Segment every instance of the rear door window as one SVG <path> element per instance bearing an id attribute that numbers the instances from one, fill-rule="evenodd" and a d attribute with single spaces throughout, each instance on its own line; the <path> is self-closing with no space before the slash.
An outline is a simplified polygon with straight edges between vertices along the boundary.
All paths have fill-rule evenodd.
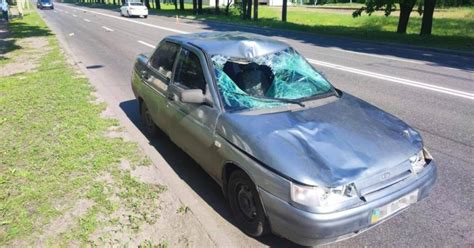
<path id="1" fill-rule="evenodd" d="M 205 94 L 206 86 L 206 80 L 205 80 L 201 64 L 198 56 L 194 53 L 188 50 L 183 48 L 180 53 L 177 64 L 175 75 L 174 82 L 183 86 L 189 89 L 201 89 Z"/>
<path id="2" fill-rule="evenodd" d="M 150 63 L 151 67 L 155 69 L 159 74 L 165 78 L 168 83 L 171 78 L 172 72 L 174 62 L 179 49 L 179 47 L 177 44 L 169 42 L 162 42 L 156 50 L 152 57 L 151 56 Z"/>

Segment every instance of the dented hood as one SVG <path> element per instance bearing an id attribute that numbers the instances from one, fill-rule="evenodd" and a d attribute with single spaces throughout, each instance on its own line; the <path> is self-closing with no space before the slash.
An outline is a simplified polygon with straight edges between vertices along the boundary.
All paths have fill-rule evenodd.
<path id="1" fill-rule="evenodd" d="M 367 177 L 396 166 L 400 164 L 418 152 L 422 147 L 422 142 L 419 134 L 399 119 L 367 103 L 348 94 L 344 94 L 341 98 L 314 108 L 266 114 L 255 115 L 239 113 L 226 113 L 220 117 L 217 132 L 234 145 L 272 169 L 300 183 L 330 187 L 340 186 Z"/>

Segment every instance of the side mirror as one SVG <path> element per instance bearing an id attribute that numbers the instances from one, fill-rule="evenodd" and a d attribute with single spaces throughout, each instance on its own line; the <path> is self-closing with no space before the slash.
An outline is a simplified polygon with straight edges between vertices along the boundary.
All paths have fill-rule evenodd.
<path id="1" fill-rule="evenodd" d="M 179 98 L 181 102 L 188 103 L 194 103 L 199 104 L 204 103 L 206 102 L 206 98 L 201 89 L 186 89 L 188 90 L 183 90 L 179 92 Z"/>

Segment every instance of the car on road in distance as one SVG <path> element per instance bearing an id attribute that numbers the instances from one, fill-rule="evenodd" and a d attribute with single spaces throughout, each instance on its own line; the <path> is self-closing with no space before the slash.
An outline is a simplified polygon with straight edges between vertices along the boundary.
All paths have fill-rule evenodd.
<path id="1" fill-rule="evenodd" d="M 37 8 L 40 9 L 54 9 L 54 5 L 53 0 L 38 0 L 37 3 Z"/>
<path id="2" fill-rule="evenodd" d="M 139 1 L 126 1 L 120 8 L 120 12 L 121 16 L 134 17 L 141 17 L 147 18 L 148 14 L 148 9 L 144 4 Z"/>
<path id="3" fill-rule="evenodd" d="M 165 134 L 196 161 L 221 187 L 238 226 L 248 235 L 258 237 L 270 232 L 302 245 L 311 245 L 332 242 L 351 237 L 371 228 L 396 215 L 427 196 L 437 179 L 437 168 L 419 133 L 401 120 L 368 103 L 334 87 L 295 50 L 286 43 L 258 35 L 238 32 L 208 32 L 168 36 L 158 44 L 153 53 L 139 55 L 134 65 L 131 82 L 146 132 L 152 135 Z"/>

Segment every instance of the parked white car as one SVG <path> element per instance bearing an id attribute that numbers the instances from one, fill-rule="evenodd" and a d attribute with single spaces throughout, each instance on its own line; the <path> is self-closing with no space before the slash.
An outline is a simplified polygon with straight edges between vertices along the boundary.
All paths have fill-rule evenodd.
<path id="1" fill-rule="evenodd" d="M 120 9 L 121 16 L 125 16 L 130 17 L 136 16 L 140 17 L 142 16 L 145 18 L 147 18 L 148 14 L 148 8 L 142 3 L 138 1 L 127 1 Z"/>

